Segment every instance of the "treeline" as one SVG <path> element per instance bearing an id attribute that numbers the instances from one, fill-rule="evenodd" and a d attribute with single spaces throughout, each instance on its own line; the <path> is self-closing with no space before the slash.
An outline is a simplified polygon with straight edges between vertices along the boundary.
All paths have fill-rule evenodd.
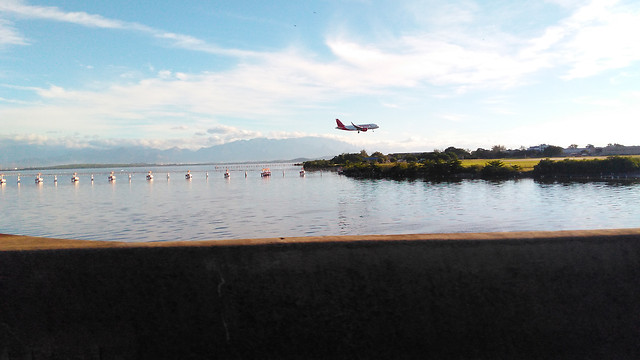
<path id="1" fill-rule="evenodd" d="M 464 166 L 457 154 L 452 151 L 423 153 L 418 154 L 420 158 L 415 154 L 398 158 L 391 155 L 384 155 L 378 152 L 370 156 L 363 150 L 359 153 L 346 153 L 336 156 L 330 160 L 322 160 L 308 161 L 303 163 L 304 168 L 309 170 L 339 168 L 345 175 L 362 178 L 374 178 L 409 179 L 414 178 L 437 179 L 474 178 L 493 179 L 498 178 L 531 177 L 570 177 L 574 176 L 597 177 L 634 173 L 640 173 L 640 158 L 614 156 L 603 159 L 575 160 L 567 159 L 560 161 L 555 161 L 547 158 L 540 161 L 531 172 L 523 172 L 518 165 L 508 165 L 499 159 L 490 160 L 486 164 Z"/>
<path id="2" fill-rule="evenodd" d="M 610 175 L 628 174 L 640 171 L 640 158 L 634 157 L 627 157 L 614 156 L 604 159 L 578 160 L 567 159 L 560 161 L 555 161 L 547 159 L 541 160 L 538 164 L 534 166 L 533 175 L 538 177 L 545 176 L 554 176 L 558 177 L 579 176 L 598 177 Z"/>
<path id="3" fill-rule="evenodd" d="M 473 151 L 465 149 L 453 147 L 449 147 L 442 151 L 436 150 L 431 152 L 413 153 L 393 153 L 385 155 L 380 152 L 375 152 L 370 155 L 364 150 L 359 153 L 344 153 L 336 156 L 330 160 L 318 160 L 305 162 L 305 168 L 312 169 L 326 168 L 334 166 L 344 166 L 351 163 L 370 162 L 385 163 L 389 162 L 393 163 L 398 162 L 415 162 L 419 163 L 430 160 L 438 161 L 439 160 L 447 161 L 457 159 L 487 159 L 553 157 L 559 156 L 563 153 L 563 148 L 558 146 L 548 146 L 541 150 L 527 149 L 523 148 L 517 149 L 507 149 L 503 146 L 499 145 L 495 145 L 490 150 L 479 148 Z"/>
<path id="4" fill-rule="evenodd" d="M 461 160 L 457 159 L 428 159 L 420 162 L 397 162 L 391 165 L 372 162 L 364 162 L 348 164 L 342 168 L 343 173 L 348 176 L 364 178 L 416 179 L 415 178 L 446 180 L 444 179 L 467 178 L 501 178 L 518 177 L 522 175 L 518 166 L 510 166 L 505 164 L 500 160 L 493 160 L 484 165 L 463 166 Z"/>
<path id="5" fill-rule="evenodd" d="M 559 146 L 548 145 L 543 149 L 535 149 L 531 148 L 527 149 L 523 147 L 516 149 L 508 149 L 501 145 L 495 145 L 490 149 L 479 148 L 473 151 L 465 149 L 453 147 L 449 147 L 442 151 L 437 150 L 432 152 L 418 153 L 401 153 L 389 154 L 388 157 L 394 159 L 412 161 L 418 161 L 442 154 L 449 155 L 454 155 L 460 159 L 489 159 L 512 158 L 544 158 L 561 156 L 563 152 L 563 148 Z"/>
<path id="6" fill-rule="evenodd" d="M 305 169 L 318 169 L 342 166 L 343 167 L 351 164 L 368 163 L 393 163 L 404 162 L 409 163 L 418 162 L 422 162 L 430 160 L 435 161 L 444 161 L 457 160 L 461 158 L 453 151 L 438 152 L 440 151 L 420 153 L 393 154 L 385 155 L 380 152 L 375 152 L 370 155 L 364 150 L 359 153 L 344 153 L 336 156 L 329 160 L 317 160 L 303 162 Z"/>
<path id="7" fill-rule="evenodd" d="M 439 151 L 417 154 L 406 154 L 399 156 L 395 154 L 385 155 L 379 152 L 375 152 L 370 156 L 363 150 L 359 153 L 344 153 L 336 156 L 330 160 L 322 160 L 308 161 L 303 163 L 304 168 L 309 170 L 318 169 L 327 169 L 339 167 L 344 174 L 349 176 L 367 178 L 391 178 L 395 179 L 412 178 L 431 178 L 438 179 L 470 177 L 492 178 L 501 177 L 513 177 L 521 175 L 520 169 L 517 165 L 509 166 L 498 160 L 490 161 L 484 165 L 463 166 L 461 160 L 454 151 L 439 152 Z"/>

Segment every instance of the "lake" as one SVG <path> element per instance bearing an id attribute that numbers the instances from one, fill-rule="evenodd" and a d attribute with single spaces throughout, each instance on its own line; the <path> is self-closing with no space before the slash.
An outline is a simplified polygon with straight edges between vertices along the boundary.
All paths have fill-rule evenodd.
<path id="1" fill-rule="evenodd" d="M 270 164 L 272 176 L 263 178 L 260 173 L 262 165 L 222 165 L 103 169 L 52 170 L 43 172 L 44 184 L 34 184 L 36 171 L 22 171 L 19 185 L 16 172 L 5 172 L 6 183 L 0 189 L 1 208 L 0 233 L 75 239 L 124 241 L 128 242 L 340 235 L 513 231 L 625 228 L 640 227 L 640 182 L 589 182 L 543 183 L 528 179 L 498 181 L 468 180 L 449 182 L 375 180 L 357 180 L 326 171 L 308 172 L 303 178 L 299 174 L 300 167 L 289 164 Z M 148 169 L 156 175 L 152 182 L 144 179 Z M 106 180 L 112 170 L 118 179 L 113 183 Z M 81 181 L 73 184 L 70 179 L 76 171 Z M 194 179 L 186 180 L 183 175 L 190 169 Z M 231 174 L 229 179 L 224 178 L 223 173 L 228 166 Z"/>

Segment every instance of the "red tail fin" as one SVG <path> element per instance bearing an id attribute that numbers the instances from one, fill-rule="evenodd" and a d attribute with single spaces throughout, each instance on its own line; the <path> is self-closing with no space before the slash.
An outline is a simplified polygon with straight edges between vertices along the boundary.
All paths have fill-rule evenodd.
<path id="1" fill-rule="evenodd" d="M 338 119 L 336 119 L 336 120 L 338 127 L 343 128 L 345 127 L 343 123 Z"/>

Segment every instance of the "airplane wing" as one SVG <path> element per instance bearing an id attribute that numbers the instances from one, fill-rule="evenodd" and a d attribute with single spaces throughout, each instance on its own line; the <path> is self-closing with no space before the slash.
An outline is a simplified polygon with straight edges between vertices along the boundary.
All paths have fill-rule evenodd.
<path id="1" fill-rule="evenodd" d="M 365 132 L 369 129 L 367 127 L 363 127 L 358 125 L 356 125 L 352 122 L 350 123 L 359 131 L 361 131 Z"/>

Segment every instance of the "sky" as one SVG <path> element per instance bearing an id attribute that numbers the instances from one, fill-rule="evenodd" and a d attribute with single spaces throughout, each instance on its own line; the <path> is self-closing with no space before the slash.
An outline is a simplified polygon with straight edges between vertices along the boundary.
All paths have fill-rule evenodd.
<path id="1" fill-rule="evenodd" d="M 0 0 L 0 138 L 80 148 L 130 144 L 166 149 L 174 147 L 196 149 L 254 137 L 281 138 L 317 136 L 347 141 L 371 152 L 429 151 L 454 146 L 473 150 L 500 145 L 515 149 L 544 143 L 566 147 L 571 144 L 605 146 L 610 143 L 640 146 L 640 1 L 594 0 L 506 1 L 435 0 L 203 1 L 167 1 Z M 360 133 L 335 130 L 336 117 L 348 124 L 376 123 L 381 127 L 373 132 Z"/>

